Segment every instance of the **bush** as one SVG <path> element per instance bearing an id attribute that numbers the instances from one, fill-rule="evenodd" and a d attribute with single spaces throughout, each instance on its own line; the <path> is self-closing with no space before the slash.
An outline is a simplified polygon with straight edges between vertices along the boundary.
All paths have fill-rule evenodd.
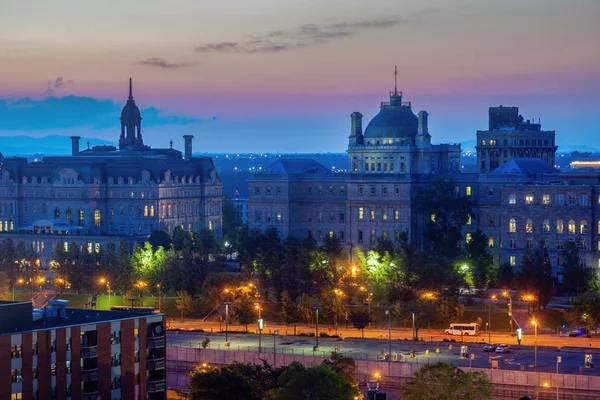
<path id="1" fill-rule="evenodd" d="M 315 335 L 315 333 L 311 332 L 307 333 L 301 332 L 303 333 L 300 333 L 296 336 L 310 337 L 314 337 Z"/>
<path id="2" fill-rule="evenodd" d="M 335 334 L 331 335 L 326 332 L 320 332 L 319 335 L 320 337 L 327 338 L 339 338 L 341 337 L 337 334 Z M 314 336 L 314 335 L 315 334 L 311 335 Z"/>
<path id="3" fill-rule="evenodd" d="M 208 347 L 211 341 L 210 338 L 206 337 L 201 343 L 202 348 L 205 349 Z"/>

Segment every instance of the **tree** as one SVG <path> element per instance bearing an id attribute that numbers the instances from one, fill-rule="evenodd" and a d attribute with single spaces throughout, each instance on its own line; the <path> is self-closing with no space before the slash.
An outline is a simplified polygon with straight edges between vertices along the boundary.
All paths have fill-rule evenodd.
<path id="1" fill-rule="evenodd" d="M 281 317 L 285 324 L 293 324 L 294 328 L 294 335 L 296 335 L 296 331 L 297 323 L 302 321 L 303 319 L 302 313 L 297 304 L 288 296 L 287 292 L 282 292 L 282 302 Z"/>
<path id="2" fill-rule="evenodd" d="M 339 400 L 353 400 L 359 393 L 356 387 L 351 384 L 340 374 L 335 372 L 327 366 L 322 364 L 314 368 L 307 368 L 297 362 L 293 362 L 283 370 L 278 380 L 279 387 L 270 391 L 264 399 L 271 400 L 297 400 L 316 399 Z"/>
<path id="3" fill-rule="evenodd" d="M 441 296 L 437 293 L 431 292 L 420 292 L 415 294 L 411 301 L 402 304 L 396 303 L 394 313 L 400 316 L 401 319 L 412 324 L 414 313 L 414 319 L 415 339 L 418 340 L 418 335 L 419 329 L 430 324 L 434 324 L 456 322 L 462 317 L 464 311 L 464 307 L 460 302 L 457 297 L 452 296 L 448 297 Z"/>
<path id="4" fill-rule="evenodd" d="M 519 276 L 522 288 L 525 288 L 536 293 L 537 303 L 538 310 L 541 306 L 545 307 L 551 299 L 553 286 L 552 272 L 552 268 L 549 257 L 547 247 L 541 246 L 533 252 L 530 252 L 523 257 L 521 269 Z"/>
<path id="5" fill-rule="evenodd" d="M 402 385 L 401 390 L 403 399 L 410 400 L 457 400 L 461 399 L 480 400 L 492 399 L 492 385 L 485 373 L 481 372 L 465 372 L 458 368 L 454 367 L 447 363 L 440 362 L 430 365 L 424 365 L 419 371 L 415 373 L 412 380 Z"/>
<path id="6" fill-rule="evenodd" d="M 363 308 L 358 308 L 353 310 L 349 314 L 349 318 L 353 325 L 357 329 L 362 330 L 362 338 L 364 338 L 364 330 L 372 321 L 372 313 L 370 310 Z"/>
<path id="7" fill-rule="evenodd" d="M 248 331 L 248 325 L 254 321 L 254 303 L 252 299 L 247 296 L 243 296 L 237 300 L 234 304 L 234 308 L 235 316 L 239 323 L 245 326 L 245 330 Z"/>
<path id="8" fill-rule="evenodd" d="M 176 308 L 181 314 L 182 318 L 187 315 L 194 311 L 195 306 L 192 298 L 187 292 L 183 291 L 176 291 Z"/>
<path id="9" fill-rule="evenodd" d="M 162 247 L 167 250 L 171 248 L 172 241 L 170 236 L 167 232 L 163 230 L 153 231 L 150 236 L 148 240 L 154 249 L 157 249 L 158 247 Z"/>
<path id="10" fill-rule="evenodd" d="M 197 366 L 190 375 L 190 379 L 188 383 L 189 393 L 180 393 L 180 396 L 192 400 L 220 400 L 224 399 L 241 400 L 255 400 L 256 398 L 252 396 L 252 388 L 246 378 L 236 370 L 234 365 L 221 368 L 204 366 Z"/>
<path id="11" fill-rule="evenodd" d="M 507 262 L 501 264 L 498 270 L 496 283 L 498 287 L 511 288 L 513 287 L 515 275 L 513 267 Z"/>
<path id="12" fill-rule="evenodd" d="M 488 238 L 479 228 L 475 232 L 471 233 L 471 240 L 467 243 L 465 243 L 465 251 L 468 263 L 471 267 L 471 272 L 474 286 L 479 289 L 486 289 L 494 277 L 493 258 L 488 251 Z"/>
<path id="13" fill-rule="evenodd" d="M 427 186 L 419 186 L 413 199 L 413 204 L 416 204 L 416 213 L 422 216 L 426 222 L 423 234 L 434 255 L 451 260 L 456 258 L 460 253 L 459 243 L 462 239 L 462 230 L 472 213 L 471 204 L 469 197 L 460 195 L 456 189 L 458 187 L 455 181 L 441 176 L 437 176 L 431 180 Z"/>
<path id="14" fill-rule="evenodd" d="M 350 384 L 358 389 L 359 381 L 355 377 L 357 373 L 357 367 L 356 362 L 353 358 L 345 356 L 339 353 L 332 352 L 329 358 L 325 359 L 323 362 L 323 364 L 335 372 L 343 376 L 346 380 Z"/>
<path id="15" fill-rule="evenodd" d="M 173 248 L 177 251 L 181 251 L 185 249 L 191 249 L 194 245 L 194 235 L 189 231 L 185 230 L 178 226 L 174 230 L 172 236 L 172 242 Z"/>
<path id="16" fill-rule="evenodd" d="M 586 293 L 576 297 L 573 301 L 571 309 L 565 313 L 565 317 L 570 324 L 576 327 L 583 326 L 589 331 L 598 331 L 598 326 L 600 323 L 600 295 L 593 293 Z"/>
<path id="17" fill-rule="evenodd" d="M 574 241 L 567 241 L 561 253 L 563 274 L 562 282 L 562 286 L 569 296 L 575 296 L 579 293 L 583 293 L 589 290 L 594 276 L 594 272 L 592 268 L 584 267 L 579 252 L 579 245 Z"/>
<path id="18" fill-rule="evenodd" d="M 224 235 L 229 235 L 233 231 L 237 229 L 242 227 L 243 223 L 238 209 L 236 209 L 229 196 L 223 196 L 222 207 L 222 226 Z"/>

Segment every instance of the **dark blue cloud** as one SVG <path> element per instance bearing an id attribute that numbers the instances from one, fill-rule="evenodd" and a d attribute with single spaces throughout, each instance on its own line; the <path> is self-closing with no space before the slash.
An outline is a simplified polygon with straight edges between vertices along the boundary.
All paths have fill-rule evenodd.
<path id="1" fill-rule="evenodd" d="M 41 99 L 22 98 L 0 99 L 0 130 L 26 131 L 60 129 L 65 129 L 79 127 L 90 127 L 94 129 L 103 129 L 119 126 L 119 119 L 122 105 L 115 103 L 111 100 L 103 100 L 90 97 L 69 95 L 62 97 L 48 97 Z M 159 126 L 173 124 L 188 124 L 201 122 L 201 120 L 191 117 L 171 115 L 164 115 L 158 108 L 150 107 L 141 110 L 144 126 Z"/>

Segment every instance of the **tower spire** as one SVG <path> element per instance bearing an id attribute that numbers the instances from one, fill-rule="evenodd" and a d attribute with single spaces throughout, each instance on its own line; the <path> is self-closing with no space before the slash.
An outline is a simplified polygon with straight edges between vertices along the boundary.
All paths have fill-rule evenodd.
<path id="1" fill-rule="evenodd" d="M 133 99 L 132 92 L 132 78 L 129 78 L 129 99 L 131 100 Z"/>
<path id="2" fill-rule="evenodd" d="M 397 70 L 397 66 L 395 66 L 394 75 L 395 83 L 394 94 L 396 95 L 398 94 L 397 85 L 397 77 L 398 73 Z"/>

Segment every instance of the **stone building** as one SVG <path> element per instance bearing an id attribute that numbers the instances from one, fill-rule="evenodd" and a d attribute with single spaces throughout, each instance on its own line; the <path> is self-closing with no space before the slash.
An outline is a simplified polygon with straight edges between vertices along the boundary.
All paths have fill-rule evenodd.
<path id="1" fill-rule="evenodd" d="M 171 233 L 176 226 L 193 231 L 205 228 L 221 233 L 221 211 L 222 185 L 211 159 L 204 157 L 192 157 L 192 135 L 185 135 L 185 153 L 171 148 L 153 149 L 144 144 L 141 131 L 141 114 L 133 98 L 130 80 L 129 98 L 121 114 L 121 131 L 118 150 L 115 146 L 97 146 L 80 150 L 80 137 L 72 136 L 72 156 L 48 156 L 39 161 L 29 163 L 26 158 L 10 157 L 5 159 L 0 170 L 0 238 L 10 238 L 15 242 L 23 241 L 40 255 L 42 262 L 48 261 L 54 247 L 60 242 L 86 244 L 89 251 L 98 250 L 109 242 L 116 243 L 123 242 L 131 244 L 145 240 L 153 230 L 164 230 Z"/>
<path id="2" fill-rule="evenodd" d="M 518 107 L 489 107 L 489 129 L 485 131 L 477 131 L 477 142 L 476 147 L 479 173 L 489 173 L 504 163 L 514 158 L 539 158 L 551 165 L 555 165 L 555 155 L 557 148 L 555 144 L 555 131 L 542 131 L 540 123 L 536 124 L 531 120 L 525 120 L 519 113 Z"/>

